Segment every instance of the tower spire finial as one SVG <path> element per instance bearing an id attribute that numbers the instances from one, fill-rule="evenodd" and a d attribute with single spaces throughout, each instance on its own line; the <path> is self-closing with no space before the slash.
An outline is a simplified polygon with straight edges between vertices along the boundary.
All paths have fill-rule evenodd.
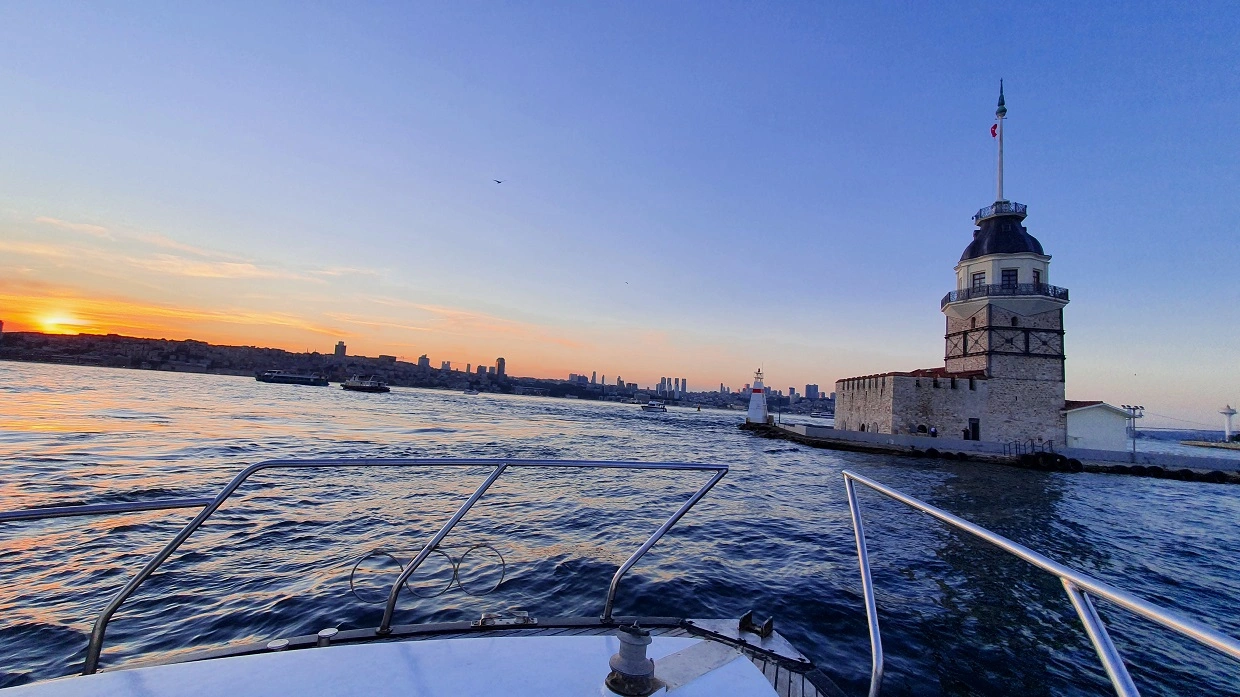
<path id="1" fill-rule="evenodd" d="M 997 192 L 996 201 L 1004 201 L 1003 184 L 1003 124 L 1006 117 L 1007 110 L 1005 104 L 1003 89 L 1003 82 L 1001 78 L 1000 83 L 1000 93 L 996 112 L 997 124 L 996 135 L 998 142 L 997 175 Z"/>

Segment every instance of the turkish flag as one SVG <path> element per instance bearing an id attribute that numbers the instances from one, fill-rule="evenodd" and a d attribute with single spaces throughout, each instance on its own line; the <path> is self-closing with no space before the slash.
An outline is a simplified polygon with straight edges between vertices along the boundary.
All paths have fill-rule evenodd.
<path id="1" fill-rule="evenodd" d="M 997 129 L 998 125 L 997 124 L 993 124 L 990 129 L 990 133 L 992 137 L 997 137 Z"/>

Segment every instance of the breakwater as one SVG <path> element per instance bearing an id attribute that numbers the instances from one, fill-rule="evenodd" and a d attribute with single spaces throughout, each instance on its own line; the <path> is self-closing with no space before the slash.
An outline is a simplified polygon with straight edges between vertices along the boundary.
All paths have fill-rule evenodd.
<path id="1" fill-rule="evenodd" d="M 1085 472 L 1130 475 L 1182 481 L 1240 484 L 1240 463 L 1212 458 L 1200 458 L 1154 453 L 1141 453 L 1141 458 L 1135 462 L 1123 463 L 1128 453 L 1075 449 L 1068 449 L 1057 452 L 1005 452 L 1002 444 L 954 439 L 841 431 L 829 428 L 801 425 L 779 425 L 742 423 L 739 428 L 765 438 L 788 440 L 813 447 L 836 450 L 962 461 L 973 461 L 1040 471 L 1063 472 Z"/>

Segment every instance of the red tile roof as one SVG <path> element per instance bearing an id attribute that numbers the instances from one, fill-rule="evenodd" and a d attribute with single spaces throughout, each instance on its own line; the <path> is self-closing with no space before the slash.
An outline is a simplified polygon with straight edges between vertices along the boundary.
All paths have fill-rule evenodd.
<path id="1" fill-rule="evenodd" d="M 846 381 L 888 377 L 941 378 L 960 378 L 964 379 L 971 378 L 986 379 L 985 370 L 976 370 L 951 373 L 947 371 L 945 367 L 937 367 L 903 372 L 895 371 L 884 373 L 844 378 L 836 381 L 837 383 Z"/>

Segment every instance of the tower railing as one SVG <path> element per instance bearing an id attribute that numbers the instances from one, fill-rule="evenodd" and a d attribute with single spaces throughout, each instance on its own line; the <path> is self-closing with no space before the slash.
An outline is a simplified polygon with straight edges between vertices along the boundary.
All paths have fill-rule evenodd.
<path id="1" fill-rule="evenodd" d="M 1027 206 L 1023 204 L 1006 201 L 996 201 L 995 203 L 979 210 L 973 218 L 975 224 L 985 219 L 1002 215 L 1020 215 L 1023 219 L 1027 214 Z"/>
<path id="2" fill-rule="evenodd" d="M 1038 283 L 1024 283 L 1022 284 L 996 284 L 976 286 L 957 290 L 947 293 L 941 301 L 941 308 L 951 303 L 986 297 L 1003 297 L 1034 296 L 1047 297 L 1066 302 L 1070 299 L 1068 289 L 1051 285 Z"/>

